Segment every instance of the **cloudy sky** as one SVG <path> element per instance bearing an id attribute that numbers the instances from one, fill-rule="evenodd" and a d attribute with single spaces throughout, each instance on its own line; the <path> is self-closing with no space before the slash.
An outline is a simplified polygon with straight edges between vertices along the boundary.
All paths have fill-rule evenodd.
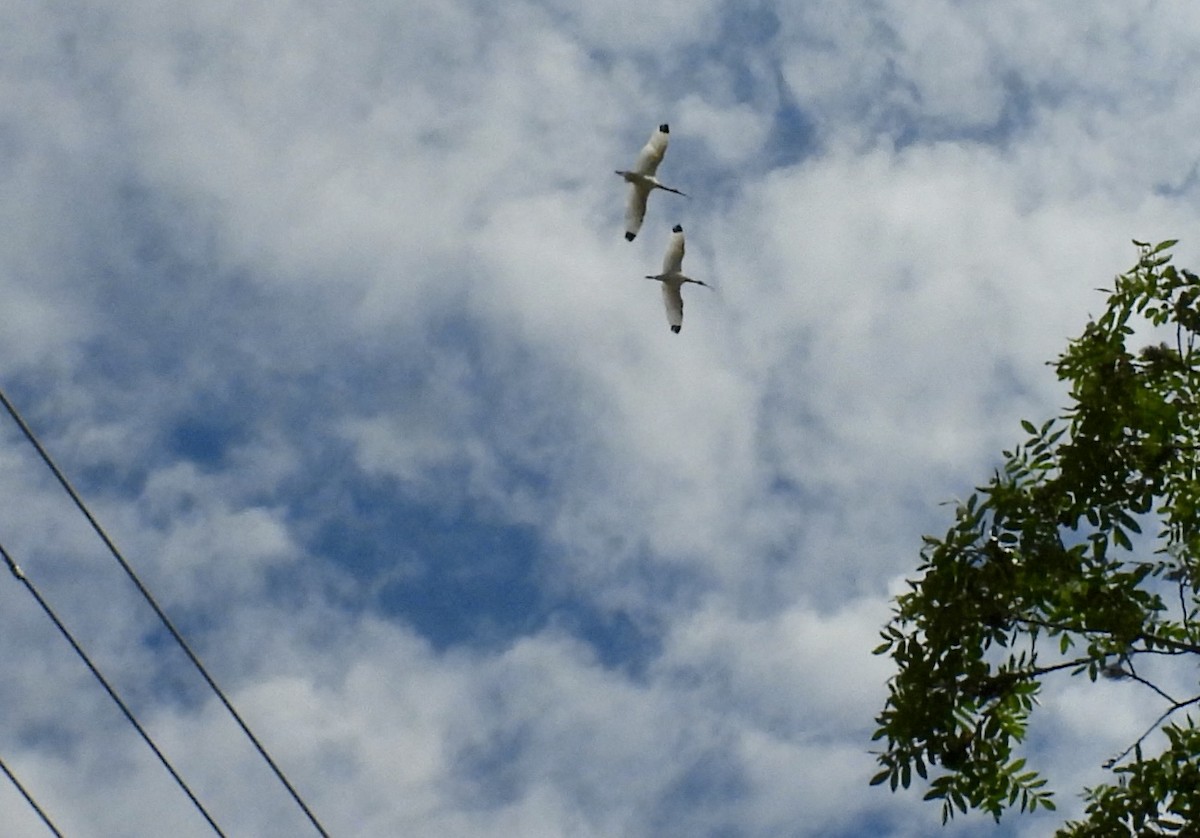
<path id="1" fill-rule="evenodd" d="M 207 0 L 7 0 L 0 20 L 0 382 L 329 831 L 340 836 L 923 836 L 939 824 L 938 806 L 866 786 L 875 768 L 869 740 L 890 669 L 870 654 L 899 581 L 916 566 L 921 533 L 945 531 L 948 501 L 984 479 L 1025 418 L 1042 419 L 1064 403 L 1047 362 L 1104 302 L 1095 290 L 1136 260 L 1130 240 L 1180 237 L 1179 262 L 1196 266 L 1200 201 L 1200 11 L 1185 2 L 1038 3 L 551 0 Z M 227 834 L 310 835 L 302 814 L 175 648 L 12 424 L 0 425 L 0 540 L 89 649 Z M 20 585 L 5 573 L 0 588 L 0 754 L 66 833 L 149 838 L 213 834 Z M 1050 689 L 1035 733 L 1061 808 L 1048 818 L 958 818 L 945 835 L 1040 835 L 1081 806 L 1074 794 L 1158 712 L 1135 684 Z M 655 194 L 637 241 L 622 240 L 625 169 L 658 122 L 671 123 L 671 147 L 658 175 L 693 197 Z M 684 331 L 669 332 L 654 274 L 674 223 L 688 231 L 687 270 L 716 288 L 687 287 Z M 10 784 L 0 781 L 6 835 L 48 834 Z"/>

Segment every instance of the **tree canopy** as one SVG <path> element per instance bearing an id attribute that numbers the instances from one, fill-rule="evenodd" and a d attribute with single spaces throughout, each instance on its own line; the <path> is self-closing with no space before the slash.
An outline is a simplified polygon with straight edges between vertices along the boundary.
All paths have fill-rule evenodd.
<path id="1" fill-rule="evenodd" d="M 1200 360 L 1195 345 L 1200 328 L 1200 276 L 1171 264 L 1173 240 L 1154 245 L 1138 242 L 1138 264 L 1115 280 L 1102 315 L 1088 324 L 1052 365 L 1069 388 L 1069 405 L 1062 414 L 1037 424 L 1024 420 L 1025 441 L 1003 454 L 1003 466 L 956 509 L 953 523 L 942 538 L 926 537 L 917 576 L 894 601 L 894 614 L 875 653 L 890 655 L 897 667 L 876 731 L 880 769 L 871 783 L 909 787 L 915 774 L 927 788 L 926 798 L 940 802 L 943 823 L 958 811 L 980 810 L 1000 819 L 1007 810 L 1055 809 L 1053 793 L 1034 762 L 1027 729 L 1043 685 L 1053 679 L 1117 680 L 1143 693 L 1151 713 L 1145 733 L 1105 763 L 1107 782 L 1085 790 L 1085 818 L 1062 826 L 1060 836 L 1191 835 L 1200 823 L 1200 732 L 1193 719 L 1200 700 L 1200 597 Z M 1190 684 L 1191 694 L 1177 694 L 1178 683 Z M 1165 664 L 1177 677 L 1162 677 Z"/>

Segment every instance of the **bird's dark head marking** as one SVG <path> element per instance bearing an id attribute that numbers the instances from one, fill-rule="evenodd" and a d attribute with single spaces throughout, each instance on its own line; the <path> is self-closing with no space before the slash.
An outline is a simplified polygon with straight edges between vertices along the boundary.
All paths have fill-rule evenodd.
<path id="1" fill-rule="evenodd" d="M 637 233 L 630 232 L 626 232 L 625 237 L 626 241 L 631 242 L 635 239 Z"/>
<path id="2" fill-rule="evenodd" d="M 669 133 L 669 125 L 666 123 L 664 123 L 659 126 L 659 130 L 664 133 Z"/>
<path id="3" fill-rule="evenodd" d="M 676 334 L 680 333 L 681 329 L 681 325 L 673 325 L 670 327 L 672 332 Z"/>
<path id="4" fill-rule="evenodd" d="M 682 233 L 683 229 L 681 225 L 677 224 L 672 228 L 672 232 L 677 233 Z"/>

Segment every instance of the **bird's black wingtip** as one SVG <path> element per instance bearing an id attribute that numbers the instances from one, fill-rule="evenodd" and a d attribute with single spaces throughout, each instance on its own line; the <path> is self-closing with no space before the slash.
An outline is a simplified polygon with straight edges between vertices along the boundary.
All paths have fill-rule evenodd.
<path id="1" fill-rule="evenodd" d="M 626 231 L 625 234 L 625 238 L 627 242 L 632 242 L 636 237 L 636 233 Z"/>
<path id="2" fill-rule="evenodd" d="M 680 333 L 681 329 L 681 325 L 672 325 L 670 328 L 672 332 L 676 334 Z"/>
<path id="3" fill-rule="evenodd" d="M 683 231 L 682 225 L 676 224 L 672 229 L 672 233 L 682 233 Z"/>
<path id="4" fill-rule="evenodd" d="M 669 133 L 669 125 L 666 123 L 664 123 L 659 126 L 659 130 L 664 133 Z"/>

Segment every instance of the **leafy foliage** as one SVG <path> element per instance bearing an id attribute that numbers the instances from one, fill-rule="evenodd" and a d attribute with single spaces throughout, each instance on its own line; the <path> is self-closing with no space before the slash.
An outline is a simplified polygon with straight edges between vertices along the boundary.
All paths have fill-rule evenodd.
<path id="1" fill-rule="evenodd" d="M 1122 680 L 1158 704 L 1162 713 L 1144 735 L 1108 763 L 1114 782 L 1086 791 L 1087 820 L 1066 825 L 1059 834 L 1072 836 L 1185 834 L 1200 822 L 1200 732 L 1184 709 L 1200 703 L 1200 696 L 1174 697 L 1137 672 L 1145 656 L 1184 657 L 1191 673 L 1200 659 L 1197 582 L 1200 576 L 1200 358 L 1194 349 L 1200 326 L 1200 277 L 1171 265 L 1172 240 L 1153 246 L 1140 242 L 1138 265 L 1116 279 L 1104 310 L 1052 365 L 1070 388 L 1071 405 L 1062 415 L 1038 425 L 1022 422 L 1027 441 L 1004 453 L 1003 467 L 956 509 L 955 521 L 943 538 L 926 537 L 918 576 L 894 602 L 894 614 L 875 653 L 890 655 L 897 666 L 874 738 L 885 743 L 872 784 L 909 787 L 914 772 L 929 786 L 925 798 L 942 801 L 942 821 L 973 808 L 999 819 L 1006 810 L 1054 809 L 1053 793 L 1020 751 L 1041 685 L 1050 677 Z M 1175 340 L 1130 351 L 1137 324 L 1145 331 L 1161 331 Z M 1144 757 L 1141 745 L 1160 728 L 1169 744 L 1157 758 Z"/>

